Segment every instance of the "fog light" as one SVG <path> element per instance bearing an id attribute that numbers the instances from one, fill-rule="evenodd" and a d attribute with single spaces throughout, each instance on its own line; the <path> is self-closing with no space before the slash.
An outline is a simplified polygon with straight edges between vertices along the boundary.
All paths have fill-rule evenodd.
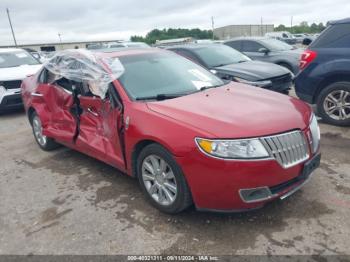
<path id="1" fill-rule="evenodd" d="M 241 198 L 244 202 L 249 203 L 257 202 L 266 200 L 272 197 L 274 197 L 273 196 L 269 188 L 267 187 L 259 187 L 261 188 L 247 189 L 243 189 L 239 190 L 239 193 Z"/>

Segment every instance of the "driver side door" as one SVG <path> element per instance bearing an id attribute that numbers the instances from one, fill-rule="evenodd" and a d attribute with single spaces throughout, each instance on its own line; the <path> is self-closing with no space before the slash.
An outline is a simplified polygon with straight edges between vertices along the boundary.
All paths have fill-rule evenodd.
<path id="1" fill-rule="evenodd" d="M 77 119 L 73 112 L 75 102 L 72 93 L 68 88 L 68 86 L 63 87 L 56 82 L 50 83 L 49 78 L 52 77 L 47 69 L 44 69 L 40 76 L 38 85 L 35 91 L 31 93 L 33 106 L 36 110 L 42 122 L 43 134 L 61 142 L 68 143 L 72 143 L 77 129 Z"/>
<path id="2" fill-rule="evenodd" d="M 254 41 L 247 40 L 243 40 L 245 41 L 242 41 L 242 52 L 249 57 L 254 60 L 265 61 L 269 60 L 268 59 L 268 55 L 262 52 L 259 52 L 259 49 L 264 48 L 265 48 L 264 46 Z"/>
<path id="3" fill-rule="evenodd" d="M 122 108 L 121 103 L 114 103 L 109 90 L 105 99 L 92 95 L 93 94 L 79 96 L 81 112 L 79 124 L 79 134 L 76 141 L 76 146 L 82 151 L 89 155 L 114 166 L 122 170 L 125 168 L 125 164 L 123 152 L 122 121 Z M 110 88 L 115 88 L 111 83 Z"/>

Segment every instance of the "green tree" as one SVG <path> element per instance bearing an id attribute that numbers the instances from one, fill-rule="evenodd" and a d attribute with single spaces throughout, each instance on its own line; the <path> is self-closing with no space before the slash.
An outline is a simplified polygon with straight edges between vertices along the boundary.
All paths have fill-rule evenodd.
<path id="1" fill-rule="evenodd" d="M 154 44 L 157 40 L 161 40 L 172 39 L 177 38 L 192 37 L 196 39 L 211 39 L 212 37 L 212 30 L 202 30 L 197 28 L 191 29 L 185 29 L 179 28 L 175 29 L 173 28 L 170 28 L 166 29 L 158 30 L 160 29 L 154 29 L 147 33 L 145 37 L 139 36 L 133 36 L 129 39 L 132 41 L 138 41 L 145 42 L 149 44 Z"/>

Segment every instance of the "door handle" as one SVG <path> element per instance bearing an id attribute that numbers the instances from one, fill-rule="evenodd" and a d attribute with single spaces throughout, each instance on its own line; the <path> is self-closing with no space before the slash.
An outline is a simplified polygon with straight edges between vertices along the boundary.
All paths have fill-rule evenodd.
<path id="1" fill-rule="evenodd" d="M 100 116 L 99 115 L 98 113 L 93 110 L 93 109 L 89 107 L 88 109 L 87 107 L 87 110 L 88 112 L 96 117 Z"/>
<path id="2" fill-rule="evenodd" d="M 43 94 L 36 92 L 32 92 L 31 95 L 37 97 L 43 97 Z"/>

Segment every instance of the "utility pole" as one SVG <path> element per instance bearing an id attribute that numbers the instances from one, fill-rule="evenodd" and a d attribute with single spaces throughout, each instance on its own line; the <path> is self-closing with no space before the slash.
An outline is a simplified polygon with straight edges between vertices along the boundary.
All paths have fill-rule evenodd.
<path id="1" fill-rule="evenodd" d="M 212 15 L 211 19 L 212 25 L 212 38 L 214 41 L 215 36 L 214 35 L 214 18 Z"/>
<path id="2" fill-rule="evenodd" d="M 62 43 L 61 34 L 59 32 L 58 35 L 61 45 Z"/>
<path id="3" fill-rule="evenodd" d="M 17 47 L 17 43 L 14 32 L 10 16 L 9 11 L 9 10 L 10 9 L 6 8 L 8 18 L 10 26 L 12 33 L 13 39 L 16 47 Z"/>
<path id="4" fill-rule="evenodd" d="M 261 28 L 260 26 L 261 36 L 265 35 L 263 33 L 263 17 L 261 17 Z"/>
<path id="5" fill-rule="evenodd" d="M 293 16 L 291 16 L 291 33 L 293 33 Z"/>

